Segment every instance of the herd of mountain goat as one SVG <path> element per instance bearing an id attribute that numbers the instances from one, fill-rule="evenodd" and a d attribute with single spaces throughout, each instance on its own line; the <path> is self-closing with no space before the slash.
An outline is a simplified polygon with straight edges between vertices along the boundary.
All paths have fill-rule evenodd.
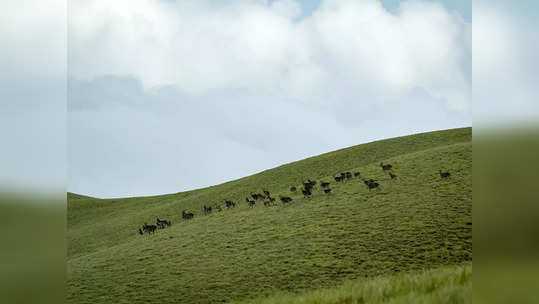
<path id="1" fill-rule="evenodd" d="M 373 179 L 368 179 L 362 178 L 360 172 L 351 172 L 347 171 L 339 174 L 333 177 L 336 183 L 343 183 L 354 178 L 358 178 L 365 184 L 369 191 L 373 189 L 378 189 L 380 186 L 379 182 Z M 252 193 L 245 199 L 246 203 L 249 208 L 254 208 L 257 202 L 262 202 L 265 207 L 276 206 L 276 200 L 268 190 L 263 190 L 263 193 Z M 332 190 L 330 186 L 330 182 L 324 181 L 319 182 L 308 179 L 302 186 L 301 190 L 304 198 L 311 198 L 318 183 L 320 186 L 320 190 L 326 195 L 331 194 Z M 163 229 L 172 226 L 171 221 L 166 220 L 162 220 L 157 217 L 155 225 L 144 223 L 142 227 L 137 230 L 140 235 L 144 233 L 151 234 L 159 229 Z M 381 162 L 380 166 L 385 173 L 386 171 L 391 180 L 397 179 L 397 175 L 393 171 L 393 165 Z M 224 210 L 220 204 L 212 206 L 203 205 L 203 214 L 208 215 L 215 211 L 220 212 Z M 294 201 L 290 196 L 278 195 L 280 201 L 284 207 Z M 182 209 L 182 220 L 190 220 L 194 218 L 194 213 Z M 232 200 L 224 200 L 224 208 L 229 209 L 240 205 Z M 450 172 L 439 170 L 440 179 L 447 179 L 451 177 Z M 293 193 L 297 193 L 297 186 L 292 186 L 289 190 Z"/>

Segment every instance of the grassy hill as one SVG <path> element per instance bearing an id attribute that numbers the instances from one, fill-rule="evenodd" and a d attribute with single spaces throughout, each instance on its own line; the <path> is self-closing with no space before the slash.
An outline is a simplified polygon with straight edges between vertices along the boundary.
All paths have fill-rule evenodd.
<path id="1" fill-rule="evenodd" d="M 68 303 L 219 303 L 263 297 L 282 292 L 297 292 L 338 286 L 345 281 L 458 264 L 472 260 L 472 246 L 471 127 L 401 137 L 359 145 L 288 164 L 247 177 L 212 187 L 167 195 L 120 199 L 68 198 Z M 245 204 L 245 196 L 267 188 L 275 198 L 280 194 L 292 196 L 293 202 L 287 206 L 264 207 L 260 202 L 252 209 Z M 332 194 L 326 195 L 317 187 L 312 198 L 303 198 L 300 191 L 295 194 L 288 191 L 291 186 L 298 186 L 309 178 L 331 182 Z M 343 171 L 361 172 L 361 177 L 377 179 L 381 185 L 379 189 L 369 191 L 359 177 L 337 184 L 331 177 Z M 140 236 L 136 230 L 145 222 L 154 222 L 156 216 L 171 220 L 173 225 L 150 236 Z M 203 216 L 202 205 L 222 204 L 226 198 L 240 203 L 238 208 Z M 398 179 L 392 181 L 379 165 L 381 161 L 392 164 Z M 188 221 L 180 219 L 183 208 L 195 212 L 195 219 Z M 451 171 L 452 178 L 441 180 L 438 169 Z"/>
<path id="2" fill-rule="evenodd" d="M 309 304 L 323 304 L 382 303 L 472 303 L 472 267 L 470 262 L 462 265 L 449 266 L 418 272 L 406 273 L 362 279 L 348 282 L 336 288 L 318 290 L 306 292 L 298 295 L 292 294 L 279 294 L 266 298 L 261 298 L 245 301 L 240 304 L 292 304 L 296 303 Z"/>
<path id="3" fill-rule="evenodd" d="M 67 200 L 70 201 L 80 199 L 95 199 L 95 198 L 83 195 L 73 193 L 69 192 L 67 194 Z"/>

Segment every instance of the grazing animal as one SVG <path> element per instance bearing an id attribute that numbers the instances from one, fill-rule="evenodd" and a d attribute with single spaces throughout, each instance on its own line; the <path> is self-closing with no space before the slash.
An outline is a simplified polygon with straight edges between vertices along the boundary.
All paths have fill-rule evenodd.
<path id="1" fill-rule="evenodd" d="M 254 201 L 249 201 L 248 204 L 249 207 L 252 208 L 254 207 L 256 202 Z"/>
<path id="2" fill-rule="evenodd" d="M 346 177 L 346 174 L 341 172 L 340 175 L 341 180 L 343 183 Z"/>
<path id="3" fill-rule="evenodd" d="M 326 188 L 325 190 L 324 188 L 324 193 L 328 194 L 332 191 L 331 190 L 330 188 Z"/>
<path id="4" fill-rule="evenodd" d="M 376 181 L 373 179 L 368 180 L 364 179 L 363 180 L 364 184 L 367 185 L 370 183 L 372 183 Z"/>
<path id="5" fill-rule="evenodd" d="M 323 188 L 327 188 L 330 184 L 329 182 L 321 182 L 320 184 Z"/>
<path id="6" fill-rule="evenodd" d="M 171 222 L 166 220 L 160 220 L 157 216 L 156 221 L 156 225 L 158 229 L 162 229 L 167 227 L 171 225 Z"/>
<path id="7" fill-rule="evenodd" d="M 141 228 L 139 228 L 138 231 L 140 235 L 143 235 L 143 232 Z"/>
<path id="8" fill-rule="evenodd" d="M 212 207 L 210 206 L 206 207 L 208 206 L 204 205 L 204 214 L 207 215 L 211 213 L 212 213 Z"/>
<path id="9" fill-rule="evenodd" d="M 304 183 L 303 182 L 304 188 L 305 189 L 309 190 L 309 191 L 313 189 L 316 184 L 316 181 L 311 181 L 309 178 L 308 182 Z"/>
<path id="10" fill-rule="evenodd" d="M 348 179 L 352 178 L 352 173 L 351 172 L 347 172 L 345 173 L 346 179 Z"/>
<path id="11" fill-rule="evenodd" d="M 302 189 L 302 192 L 304 196 L 304 198 L 309 197 L 312 195 L 312 191 L 311 193 L 310 189 Z"/>
<path id="12" fill-rule="evenodd" d="M 284 206 L 286 203 L 290 203 L 292 200 L 292 198 L 284 196 L 279 196 L 279 197 L 283 204 Z"/>
<path id="13" fill-rule="evenodd" d="M 152 233 L 154 233 L 156 231 L 157 227 L 156 225 L 147 225 L 147 230 Z"/>
<path id="14" fill-rule="evenodd" d="M 389 177 L 390 175 L 391 179 L 396 179 L 397 177 L 397 175 L 393 174 L 395 173 L 389 172 Z"/>
<path id="15" fill-rule="evenodd" d="M 384 171 L 387 171 L 392 169 L 392 166 L 393 165 L 389 164 L 384 165 L 381 161 L 380 165 Z"/>
<path id="16" fill-rule="evenodd" d="M 370 183 L 368 185 L 369 191 L 372 189 L 377 188 L 379 187 L 379 183 L 375 182 Z"/>
<path id="17" fill-rule="evenodd" d="M 259 199 L 258 198 L 258 194 L 251 194 L 251 197 L 255 200 Z"/>
<path id="18" fill-rule="evenodd" d="M 290 189 L 291 192 L 295 192 L 297 190 L 295 186 L 292 186 Z"/>
<path id="19" fill-rule="evenodd" d="M 186 212 L 184 209 L 182 212 L 182 218 L 188 220 L 192 219 L 194 216 L 194 214 L 190 212 Z"/>
<path id="20" fill-rule="evenodd" d="M 143 228 L 142 228 L 144 232 L 147 232 L 149 234 L 154 233 L 157 228 L 157 226 L 155 225 L 149 225 L 146 223 L 144 223 Z"/>
<path id="21" fill-rule="evenodd" d="M 225 202 L 225 206 L 228 208 L 232 208 L 236 206 L 236 205 L 233 201 L 227 200 Z"/>
<path id="22" fill-rule="evenodd" d="M 451 174 L 448 172 L 442 172 L 440 169 L 439 171 L 440 177 L 443 179 L 450 178 Z"/>
<path id="23" fill-rule="evenodd" d="M 377 188 L 379 187 L 379 183 L 378 183 L 374 180 L 373 179 L 367 180 L 364 179 L 363 181 L 366 186 L 368 187 L 369 191 L 372 189 Z"/>
<path id="24" fill-rule="evenodd" d="M 359 177 L 360 176 L 360 172 L 355 172 L 354 175 L 355 177 Z"/>
<path id="25" fill-rule="evenodd" d="M 341 181 L 341 177 L 339 176 L 335 176 L 334 178 L 336 182 L 340 182 Z"/>
<path id="26" fill-rule="evenodd" d="M 268 197 L 270 197 L 270 192 L 266 190 L 263 190 L 264 194 Z"/>

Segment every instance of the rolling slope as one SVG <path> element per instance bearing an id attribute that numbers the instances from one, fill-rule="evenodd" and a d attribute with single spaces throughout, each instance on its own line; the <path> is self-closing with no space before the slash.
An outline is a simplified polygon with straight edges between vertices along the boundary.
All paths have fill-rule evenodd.
<path id="1" fill-rule="evenodd" d="M 167 195 L 119 199 L 102 199 L 68 196 L 68 303 L 219 303 L 264 297 L 283 292 L 297 292 L 337 286 L 347 281 L 466 263 L 472 261 L 472 160 L 471 127 L 412 135 L 364 144 L 324 154 L 264 171 L 244 178 L 207 188 Z M 245 202 L 246 195 L 268 189 L 275 198 L 280 194 L 291 196 L 294 200 L 287 206 L 264 207 L 260 201 L 252 210 Z M 304 198 L 300 191 L 294 194 L 289 191 L 290 186 L 298 186 L 309 178 L 331 182 L 332 194 L 326 195 L 317 187 L 312 198 Z M 362 177 L 376 179 L 381 185 L 379 189 L 369 191 L 359 177 L 337 184 L 332 177 L 343 171 L 360 171 Z M 171 220 L 173 225 L 152 235 L 139 236 L 137 230 L 143 222 L 154 222 L 156 216 Z M 241 203 L 235 208 L 203 217 L 202 205 L 222 204 L 226 198 Z M 382 161 L 393 165 L 397 179 L 392 181 L 379 165 Z M 194 212 L 196 217 L 190 221 L 181 220 L 181 211 L 185 209 Z M 441 169 L 451 171 L 451 178 L 442 180 L 437 172 Z"/>

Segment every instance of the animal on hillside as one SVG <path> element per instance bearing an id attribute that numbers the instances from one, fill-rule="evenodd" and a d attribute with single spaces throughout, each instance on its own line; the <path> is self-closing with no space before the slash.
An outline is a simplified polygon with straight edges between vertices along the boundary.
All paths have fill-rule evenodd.
<path id="1" fill-rule="evenodd" d="M 324 193 L 327 194 L 328 194 L 332 191 L 331 190 L 330 188 L 326 188 L 325 190 L 324 188 Z"/>
<path id="2" fill-rule="evenodd" d="M 375 182 L 371 183 L 369 183 L 368 187 L 370 192 L 371 189 L 377 188 L 379 187 L 379 183 Z"/>
<path id="3" fill-rule="evenodd" d="M 270 192 L 266 190 L 263 190 L 263 193 L 267 196 L 265 197 L 270 197 Z"/>
<path id="4" fill-rule="evenodd" d="M 142 235 L 143 235 L 143 232 L 141 228 L 139 228 L 138 231 L 139 234 Z"/>
<path id="5" fill-rule="evenodd" d="M 450 172 L 442 172 L 440 169 L 439 171 L 440 177 L 443 179 L 450 178 L 451 176 Z"/>
<path id="6" fill-rule="evenodd" d="M 365 185 L 369 185 L 367 184 L 372 183 L 376 181 L 373 179 L 368 180 L 364 179 L 362 179 Z"/>
<path id="7" fill-rule="evenodd" d="M 340 176 L 335 176 L 334 178 L 336 182 L 341 182 L 342 180 Z"/>
<path id="8" fill-rule="evenodd" d="M 149 234 L 154 233 L 156 231 L 157 227 L 156 225 L 149 225 L 146 223 L 144 223 L 143 228 L 142 226 L 143 231 Z"/>
<path id="9" fill-rule="evenodd" d="M 252 208 L 254 207 L 256 202 L 254 201 L 249 201 L 248 204 L 249 207 Z"/>
<path id="10" fill-rule="evenodd" d="M 387 164 L 385 166 L 382 161 L 380 164 L 380 165 L 384 171 L 387 171 L 392 169 L 392 165 L 391 164 Z"/>
<path id="11" fill-rule="evenodd" d="M 302 192 L 304 196 L 304 198 L 309 197 L 312 195 L 312 191 L 311 193 L 310 189 L 302 189 Z"/>
<path id="12" fill-rule="evenodd" d="M 355 172 L 354 175 L 355 177 L 359 177 L 360 176 L 360 172 Z"/>
<path id="13" fill-rule="evenodd" d="M 345 172 L 345 175 L 346 179 L 351 179 L 352 177 L 352 173 L 350 172 Z"/>
<path id="14" fill-rule="evenodd" d="M 343 183 L 346 178 L 346 173 L 341 172 L 340 175 L 341 180 Z"/>
<path id="15" fill-rule="evenodd" d="M 321 181 L 323 182 L 320 183 L 321 187 L 326 188 L 331 184 L 328 182 Z"/>
<path id="16" fill-rule="evenodd" d="M 286 203 L 290 203 L 292 200 L 292 198 L 284 196 L 279 196 L 279 197 L 283 204 L 284 206 Z"/>
<path id="17" fill-rule="evenodd" d="M 309 179 L 308 181 L 303 183 L 304 187 L 304 189 L 310 190 L 313 189 L 316 184 L 316 181 L 312 181 Z"/>
<path id="18" fill-rule="evenodd" d="M 290 189 L 291 192 L 294 192 L 298 189 L 294 186 L 292 186 Z"/>
<path id="19" fill-rule="evenodd" d="M 204 205 L 204 214 L 207 215 L 212 213 L 212 208 L 213 207 L 209 206 Z"/>
<path id="20" fill-rule="evenodd" d="M 392 179 L 396 179 L 397 177 L 398 176 L 390 171 L 389 174 L 389 175 L 391 178 Z"/>
<path id="21" fill-rule="evenodd" d="M 228 208 L 232 208 L 236 206 L 236 202 L 235 204 L 234 202 L 229 200 L 225 200 L 225 206 Z"/>
<path id="22" fill-rule="evenodd" d="M 363 181 L 366 186 L 368 187 L 369 191 L 372 189 L 377 188 L 379 187 L 379 183 L 372 179 L 368 180 L 366 180 L 364 179 Z"/>
<path id="23" fill-rule="evenodd" d="M 182 212 L 182 218 L 186 220 L 189 220 L 193 218 L 194 216 L 194 214 L 190 212 L 186 212 L 184 209 Z"/>
<path id="24" fill-rule="evenodd" d="M 171 222 L 166 220 L 160 220 L 157 216 L 156 220 L 156 224 L 157 228 L 161 229 L 165 228 L 169 226 L 171 226 Z"/>

